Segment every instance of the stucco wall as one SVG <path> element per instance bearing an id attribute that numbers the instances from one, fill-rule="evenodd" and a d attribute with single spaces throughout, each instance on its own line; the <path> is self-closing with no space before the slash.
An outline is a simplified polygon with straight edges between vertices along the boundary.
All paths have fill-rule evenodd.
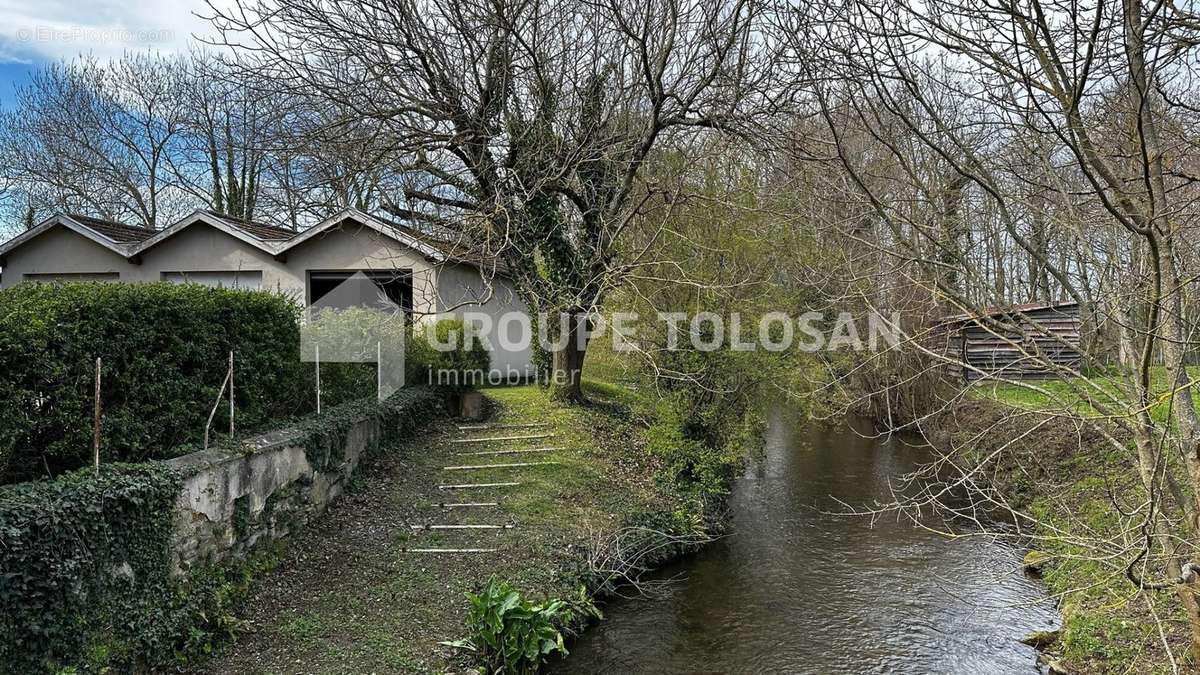
<path id="1" fill-rule="evenodd" d="M 244 553 L 261 541 L 272 541 L 284 538 L 305 525 L 310 518 L 321 513 L 342 494 L 366 449 L 379 438 L 381 432 L 379 418 L 372 415 L 353 422 L 345 436 L 339 463 L 322 471 L 315 470 L 301 445 L 290 440 L 286 431 L 262 437 L 256 441 L 257 449 L 249 453 L 232 455 L 213 451 L 192 453 L 167 462 L 187 476 L 177 502 L 172 546 L 173 566 L 176 571 L 185 571 L 194 566 L 218 562 Z"/>
<path id="2" fill-rule="evenodd" d="M 428 389 L 403 400 L 389 402 L 392 411 L 403 419 L 374 410 L 355 418 L 335 419 L 333 423 L 346 432 L 320 434 L 321 442 L 336 439 L 337 447 L 323 447 L 310 461 L 304 446 L 306 435 L 302 426 L 271 432 L 247 441 L 249 448 L 244 452 L 201 451 L 166 461 L 186 477 L 176 503 L 171 550 L 173 568 L 178 574 L 197 566 L 224 561 L 247 552 L 258 543 L 286 538 L 328 507 L 342 494 L 367 450 L 398 441 L 417 432 L 428 421 L 444 414 L 457 414 L 462 408 L 462 397 Z"/>
<path id="3" fill-rule="evenodd" d="M 297 277 L 296 286 L 302 299 L 306 291 L 307 271 L 355 270 L 370 271 L 384 271 L 394 269 L 411 269 L 413 274 L 413 310 L 418 314 L 433 313 L 436 302 L 434 272 L 429 261 L 419 254 L 392 239 L 366 227 L 357 225 L 330 230 L 303 243 L 286 253 L 286 264 Z"/>
<path id="4" fill-rule="evenodd" d="M 262 271 L 262 289 L 294 294 L 300 288 L 299 298 L 303 297 L 303 274 L 297 275 L 294 269 L 268 254 L 207 225 L 197 223 L 168 238 L 143 253 L 141 265 L 131 265 L 133 280 L 151 282 L 161 281 L 163 272 Z"/>
<path id="5" fill-rule="evenodd" d="M 62 227 L 55 227 L 5 255 L 2 279 L 2 287 L 10 287 L 23 281 L 25 274 L 95 273 L 118 273 L 121 280 L 132 280 L 133 268 L 123 257 L 84 237 Z"/>
<path id="6" fill-rule="evenodd" d="M 532 351 L 527 345 L 537 337 L 532 326 L 522 327 L 528 318 L 527 306 L 518 296 L 511 282 L 501 277 L 485 281 L 478 269 L 465 265 L 442 265 L 437 276 L 439 293 L 438 304 L 440 316 L 461 318 L 468 313 L 484 314 L 491 323 L 489 346 L 492 352 L 492 371 L 509 379 L 533 376 Z M 521 315 L 525 320 L 514 320 Z"/>

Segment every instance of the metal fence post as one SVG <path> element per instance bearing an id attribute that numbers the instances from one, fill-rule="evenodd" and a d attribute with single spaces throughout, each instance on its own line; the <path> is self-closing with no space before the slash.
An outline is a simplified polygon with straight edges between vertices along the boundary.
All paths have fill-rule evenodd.
<path id="1" fill-rule="evenodd" d="M 231 439 L 234 437 L 235 429 L 234 417 L 235 415 L 234 390 L 234 353 L 232 350 L 229 355 L 229 414 L 230 418 L 229 423 L 229 435 Z"/>
<path id="2" fill-rule="evenodd" d="M 97 476 L 99 476 L 100 468 L 101 412 L 101 375 L 102 359 L 97 357 L 95 363 L 94 394 L 94 413 L 93 436 L 93 454 L 94 468 Z"/>

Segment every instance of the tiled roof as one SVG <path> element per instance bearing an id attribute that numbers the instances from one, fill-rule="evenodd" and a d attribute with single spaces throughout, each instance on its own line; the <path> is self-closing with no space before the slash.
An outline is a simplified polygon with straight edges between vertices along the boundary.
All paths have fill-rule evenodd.
<path id="1" fill-rule="evenodd" d="M 156 230 L 116 222 L 79 214 L 69 214 L 70 218 L 102 235 L 115 243 L 128 244 L 141 242 L 155 234 Z"/>
<path id="2" fill-rule="evenodd" d="M 212 211 L 206 210 L 205 213 L 211 217 L 219 219 L 226 223 L 230 226 L 239 229 L 260 240 L 267 241 L 284 241 L 296 236 L 299 232 L 266 224 L 238 219 Z"/>

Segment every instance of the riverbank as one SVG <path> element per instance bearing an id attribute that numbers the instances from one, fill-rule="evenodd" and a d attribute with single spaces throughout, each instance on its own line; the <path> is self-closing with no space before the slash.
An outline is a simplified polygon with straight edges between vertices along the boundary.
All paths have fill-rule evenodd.
<path id="1" fill-rule="evenodd" d="M 733 485 L 727 536 L 655 573 L 654 578 L 673 581 L 652 598 L 618 598 L 605 605 L 606 619 L 575 642 L 572 655 L 549 672 L 573 675 L 601 675 L 613 673 L 1032 673 L 1037 653 L 1019 641 L 1026 633 L 1057 627 L 1057 616 L 1040 583 L 1022 576 L 1018 550 L 1002 540 L 946 538 L 933 518 L 926 527 L 914 527 L 907 518 L 844 516 L 847 506 L 861 507 L 891 500 L 898 479 L 934 458 L 930 448 L 875 436 L 864 419 L 821 424 L 777 406 L 768 410 L 762 451 L 754 454 Z"/>
<path id="2" fill-rule="evenodd" d="M 1030 514 L 1038 523 L 1028 530 L 1031 552 L 1026 561 L 1038 569 L 1049 591 L 1058 601 L 1064 624 L 1057 640 L 1045 647 L 1046 655 L 1069 673 L 1127 673 L 1160 672 L 1171 666 L 1163 641 L 1179 659 L 1188 651 L 1187 623 L 1172 594 L 1159 603 L 1146 594 L 1138 594 L 1124 573 L 1131 555 L 1109 556 L 1112 550 L 1136 550 L 1140 534 L 1120 512 L 1131 512 L 1140 502 L 1141 488 L 1132 456 L 1118 451 L 1072 411 L 1048 411 L 1019 389 L 979 389 L 964 398 L 926 427 L 927 436 L 939 450 L 953 449 L 968 466 L 977 467 L 976 477 L 1015 510 Z"/>
<path id="3" fill-rule="evenodd" d="M 590 582 L 589 555 L 598 536 L 635 524 L 679 520 L 689 507 L 656 480 L 660 464 L 646 451 L 646 421 L 635 419 L 620 392 L 593 386 L 589 405 L 568 407 L 552 402 L 538 386 L 486 389 L 495 411 L 486 430 L 463 430 L 451 422 L 437 424 L 423 437 L 383 453 L 364 470 L 354 489 L 325 516 L 293 540 L 277 569 L 260 579 L 236 619 L 244 629 L 237 641 L 194 669 L 198 673 L 304 672 L 308 673 L 413 672 L 451 672 L 471 669 L 471 655 L 440 643 L 466 637 L 467 591 L 477 591 L 492 577 L 508 582 L 530 599 L 578 598 Z M 518 485 L 452 490 L 438 489 L 446 484 L 514 483 Z M 502 463 L 532 466 L 446 471 L 446 467 Z M 424 529 L 446 523 L 465 525 L 499 525 L 498 529 Z M 442 503 L 496 503 L 495 507 L 449 508 Z M 499 441 L 479 440 L 516 436 L 539 437 Z M 419 552 L 472 549 L 474 553 Z M 505 452 L 539 450 L 508 454 L 464 454 Z"/>

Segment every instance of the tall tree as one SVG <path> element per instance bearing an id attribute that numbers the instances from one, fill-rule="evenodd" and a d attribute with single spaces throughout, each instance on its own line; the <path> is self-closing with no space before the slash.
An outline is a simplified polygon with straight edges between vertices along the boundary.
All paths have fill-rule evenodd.
<path id="1" fill-rule="evenodd" d="M 180 182 L 194 194 L 207 201 L 211 210 L 237 219 L 254 220 L 263 187 L 262 177 L 269 160 L 268 154 L 277 140 L 272 133 L 279 127 L 274 121 L 284 114 L 284 102 L 275 97 L 253 73 L 226 67 L 220 60 L 205 52 L 197 52 L 185 60 L 178 61 L 176 67 L 186 71 L 187 95 L 183 110 L 187 127 L 187 153 L 174 158 Z"/>
<path id="2" fill-rule="evenodd" d="M 662 189 L 646 180 L 645 165 L 653 152 L 712 132 L 742 130 L 764 106 L 773 72 L 759 29 L 764 6 L 755 0 L 650 0 L 545 0 L 402 0 L 386 3 L 329 3 L 318 0 L 242 0 L 231 10 L 215 9 L 215 22 L 228 43 L 254 61 L 254 67 L 297 93 L 318 94 L 353 117 L 377 121 L 391 144 L 407 152 L 403 170 L 431 177 L 406 191 L 400 213 L 454 230 L 469 247 L 502 261 L 514 276 L 531 309 L 566 314 L 565 339 L 553 354 L 553 383 L 562 398 L 579 398 L 588 316 L 626 273 L 617 252 L 624 233 L 642 218 L 645 200 Z"/>
<path id="3" fill-rule="evenodd" d="M 0 153 L 9 180 L 23 192 L 40 215 L 57 210 L 79 210 L 153 227 L 180 214 L 169 161 L 184 130 L 179 73 L 163 60 L 147 56 L 131 56 L 108 65 L 87 58 L 51 66 L 35 74 L 27 85 L 18 89 L 15 108 L 0 121 Z"/>

